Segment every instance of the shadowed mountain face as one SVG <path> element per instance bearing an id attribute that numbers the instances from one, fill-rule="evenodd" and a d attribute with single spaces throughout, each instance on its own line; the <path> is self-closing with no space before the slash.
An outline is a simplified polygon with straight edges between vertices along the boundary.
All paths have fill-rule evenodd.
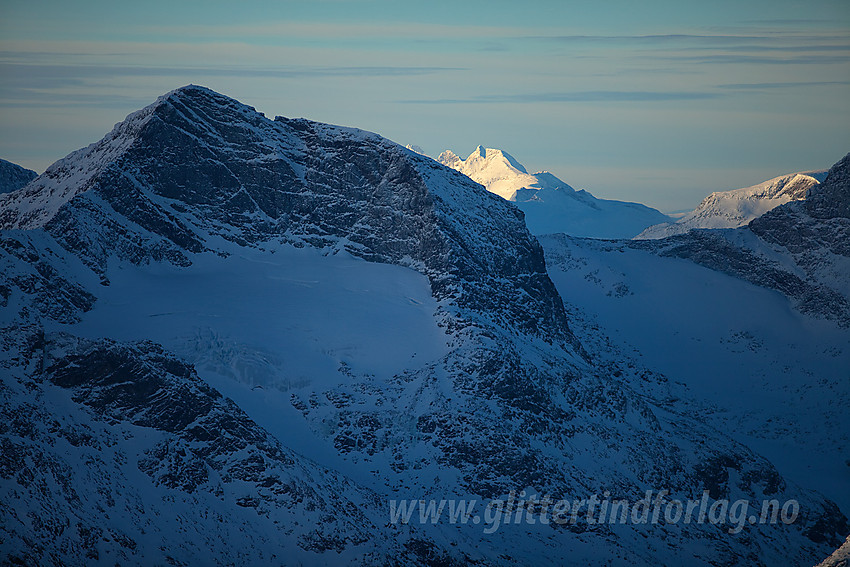
<path id="1" fill-rule="evenodd" d="M 792 253 L 815 248 L 826 248 L 833 253 L 846 257 L 850 257 L 850 204 L 850 153 L 830 169 L 824 182 L 812 189 L 807 199 L 779 207 L 752 221 L 749 226 L 752 231 L 767 241 L 782 245 Z"/>
<path id="2" fill-rule="evenodd" d="M 280 117 L 271 122 L 251 108 L 201 87 L 188 87 L 171 94 L 119 124 L 107 138 L 52 165 L 27 191 L 1 202 L 0 220 L 5 229 L 44 227 L 96 271 L 104 272 L 109 254 L 134 262 L 165 259 L 181 265 L 188 261 L 186 254 L 205 251 L 211 234 L 238 244 L 249 245 L 272 238 L 324 246 L 337 245 L 365 259 L 409 265 L 428 274 L 436 298 L 454 300 L 461 308 L 481 309 L 555 341 L 572 341 L 560 299 L 545 272 L 541 248 L 524 227 L 521 215 L 507 204 L 479 193 L 478 186 L 459 176 L 449 176 L 429 160 L 410 155 L 396 145 L 373 134 Z M 472 207 L 467 211 L 456 210 L 458 200 Z M 116 214 L 130 222 L 112 222 Z"/>
<path id="3" fill-rule="evenodd" d="M 0 194 L 14 191 L 22 187 L 37 176 L 36 172 L 22 167 L 18 165 L 2 159 L 0 159 Z"/>
<path id="4" fill-rule="evenodd" d="M 55 556 L 72 565 L 97 559 L 121 562 L 245 563 L 285 561 L 344 564 L 450 564 L 454 562 L 559 564 L 565 554 L 588 561 L 625 557 L 638 566 L 694 560 L 707 565 L 746 557 L 756 564 L 787 560 L 798 565 L 828 554 L 847 522 L 830 501 L 786 482 L 763 457 L 630 385 L 653 373 L 624 359 L 616 376 L 580 343 L 570 326 L 563 302 L 546 271 L 542 250 L 515 207 L 454 171 L 373 134 L 301 120 L 267 119 L 251 108 L 200 86 L 175 90 L 120 123 L 104 139 L 57 162 L 24 189 L 0 198 L 0 288 L 5 456 L 2 477 L 2 529 L 12 555 L 27 563 Z M 648 487 L 664 488 L 680 498 L 699 497 L 707 489 L 713 498 L 797 498 L 807 513 L 796 525 L 758 526 L 737 536 L 706 524 L 662 526 L 647 536 L 640 525 L 601 529 L 584 520 L 570 527 L 516 525 L 485 537 L 479 525 L 386 525 L 389 499 L 491 498 L 528 488 L 562 498 L 608 491 L 637 502 Z M 34 477 L 44 490 L 27 491 Z"/>

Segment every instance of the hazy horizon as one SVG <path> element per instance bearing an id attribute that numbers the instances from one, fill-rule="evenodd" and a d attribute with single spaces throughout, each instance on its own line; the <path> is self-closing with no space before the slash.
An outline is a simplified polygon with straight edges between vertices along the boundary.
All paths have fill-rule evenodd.
<path id="1" fill-rule="evenodd" d="M 427 8 L 384 1 L 333 0 L 269 5 L 256 2 L 229 9 L 199 3 L 126 5 L 92 2 L 81 5 L 39 2 L 2 6 L 0 76 L 1 157 L 39 171 L 74 150 L 99 140 L 117 122 L 165 92 L 189 83 L 201 84 L 275 116 L 301 117 L 374 131 L 399 143 L 420 145 L 432 157 L 448 148 L 464 158 L 479 144 L 507 150 L 531 171 L 548 170 L 576 188 L 585 188 L 598 197 L 642 202 L 666 212 L 692 209 L 707 193 L 751 185 L 785 173 L 828 168 L 850 150 L 850 5 L 825 0 L 804 6 L 789 2 L 718 3 L 690 7 L 666 2 L 634 3 L 536 2 L 513 5 L 471 1 L 458 5 L 432 3 Z"/>

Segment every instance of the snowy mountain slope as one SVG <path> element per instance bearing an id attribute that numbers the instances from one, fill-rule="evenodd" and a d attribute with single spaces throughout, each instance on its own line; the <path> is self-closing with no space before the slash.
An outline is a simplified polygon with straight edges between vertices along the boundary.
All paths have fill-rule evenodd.
<path id="1" fill-rule="evenodd" d="M 447 184 L 441 171 L 431 187 L 424 182 L 438 166 L 427 159 L 412 160 L 394 144 L 374 134 L 279 117 L 273 122 L 246 106 L 201 88 L 185 88 L 134 114 L 101 141 L 54 164 L 26 190 L 0 200 L 0 227 L 22 229 L 44 227 L 66 247 L 77 251 L 87 265 L 101 274 L 111 254 L 134 263 L 165 260 L 177 265 L 187 264 L 186 254 L 204 251 L 211 240 L 247 245 L 274 238 L 293 243 L 324 247 L 337 246 L 365 259 L 411 266 L 429 275 L 435 296 L 442 299 L 452 294 L 463 309 L 486 305 L 488 313 L 557 341 L 572 340 L 558 297 L 547 275 L 538 243 L 525 231 L 506 232 L 522 221 L 518 211 L 494 198 L 477 198 L 478 186 L 455 175 Z M 472 207 L 460 214 L 456 209 L 457 200 Z M 115 213 L 131 222 L 115 222 Z M 517 298 L 528 298 L 528 305 L 518 304 Z M 515 250 L 513 257 L 506 257 L 503 250 Z"/>
<path id="2" fill-rule="evenodd" d="M 319 460 L 326 460 L 336 465 L 336 470 L 346 470 L 346 476 L 352 476 L 358 480 L 363 479 L 368 483 L 368 478 L 372 476 L 370 484 L 377 490 L 382 488 L 385 492 L 389 487 L 381 486 L 382 482 L 392 483 L 394 477 L 401 477 L 403 484 L 413 483 L 428 478 L 432 483 L 434 478 L 440 478 L 442 483 L 448 482 L 447 475 L 451 478 L 450 471 L 452 467 L 444 468 L 433 464 L 427 465 L 422 469 L 411 471 L 397 470 L 395 474 L 388 473 L 394 463 L 397 468 L 404 462 L 394 458 L 387 462 L 380 459 L 383 445 L 393 446 L 397 443 L 402 443 L 404 447 L 425 465 L 431 461 L 427 453 L 421 453 L 410 446 L 409 436 L 414 432 L 404 427 L 393 428 L 390 438 L 386 435 L 391 432 L 384 427 L 375 427 L 377 419 L 383 414 L 387 414 L 387 409 L 383 409 L 392 404 L 397 404 L 402 400 L 414 398 L 416 405 L 424 402 L 422 394 L 414 394 L 410 390 L 411 385 L 421 390 L 422 384 L 407 382 L 406 391 L 394 399 L 391 393 L 393 389 L 398 390 L 400 385 L 391 378 L 387 379 L 387 373 L 382 376 L 378 373 L 373 377 L 363 375 L 363 361 L 356 358 L 356 346 L 349 342 L 341 352 L 333 352 L 333 344 L 327 345 L 328 349 L 322 348 L 328 358 L 340 364 L 340 369 L 338 373 L 313 362 L 309 365 L 318 375 L 298 377 L 296 373 L 302 364 L 298 358 L 305 358 L 303 354 L 297 358 L 293 357 L 286 347 L 278 342 L 276 349 L 269 351 L 262 348 L 263 344 L 238 326 L 225 320 L 224 324 L 216 323 L 203 324 L 203 317 L 197 316 L 203 313 L 203 308 L 211 316 L 219 319 L 233 315 L 228 315 L 227 311 L 219 308 L 212 307 L 208 304 L 204 307 L 205 299 L 196 297 L 193 301 L 187 301 L 179 295 L 182 288 L 184 294 L 197 296 L 199 292 L 203 294 L 209 294 L 210 299 L 208 301 L 214 305 L 221 305 L 221 299 L 226 296 L 225 290 L 232 293 L 234 291 L 232 285 L 237 278 L 225 279 L 219 282 L 222 288 L 217 290 L 208 284 L 202 287 L 175 282 L 171 283 L 171 293 L 177 294 L 176 297 L 169 297 L 168 290 L 160 285 L 151 285 L 151 275 L 163 282 L 168 281 L 168 269 L 163 274 L 160 268 L 144 280 L 136 277 L 130 273 L 114 277 L 109 287 L 114 289 L 115 295 L 109 294 L 103 296 L 95 305 L 93 309 L 82 317 L 82 323 L 75 325 L 61 327 L 85 335 L 89 332 L 95 332 L 99 329 L 109 328 L 109 321 L 131 321 L 135 323 L 130 327 L 111 327 L 124 336 L 119 336 L 124 341 L 115 347 L 123 351 L 132 353 L 141 349 L 135 345 L 148 343 L 135 343 L 126 341 L 128 335 L 137 333 L 141 336 L 149 336 L 165 342 L 172 341 L 178 351 L 183 353 L 184 357 L 193 362 L 199 373 L 208 381 L 215 381 L 216 385 L 227 389 L 229 395 L 239 403 L 255 421 L 263 424 L 265 428 L 280 439 L 284 439 L 289 444 L 294 444 L 298 449 L 300 453 L 304 453 L 310 446 L 310 457 Z M 579 382 L 588 382 L 580 377 L 573 379 L 577 382 L 570 387 L 570 398 L 574 399 L 573 406 L 573 411 L 578 411 L 580 415 L 569 419 L 571 435 L 580 438 L 588 435 L 595 436 L 606 430 L 605 436 L 615 435 L 620 438 L 624 433 L 606 424 L 619 419 L 617 412 L 607 408 L 613 403 L 615 408 L 624 402 L 627 406 L 638 402 L 634 399 L 630 399 L 629 393 L 618 392 L 619 388 L 611 389 L 606 388 L 602 390 L 588 388 Z M 599 552 L 598 547 L 601 543 L 592 538 L 588 540 L 585 537 L 574 542 L 572 537 L 560 537 L 557 544 L 552 542 L 552 534 L 539 533 L 540 530 L 535 530 L 530 534 L 523 533 L 517 534 L 515 529 L 498 535 L 502 538 L 501 542 L 495 537 L 488 538 L 488 545 L 498 550 L 516 549 L 518 542 L 530 538 L 534 541 L 549 541 L 550 545 L 571 549 L 580 548 L 583 538 L 591 549 L 585 552 L 588 558 L 598 557 Z M 620 461 L 612 459 L 612 454 L 605 457 L 606 451 L 592 450 L 588 455 L 588 448 L 581 448 L 585 443 L 576 446 L 572 446 L 569 453 L 574 466 L 578 463 L 582 472 L 572 471 L 570 476 L 583 475 L 589 475 L 598 482 L 601 477 L 618 477 L 619 475 L 608 469 Z M 691 423 L 686 429 L 690 432 L 688 437 L 692 436 L 687 445 L 683 445 L 683 435 L 676 432 L 681 425 L 673 425 L 677 422 L 681 422 L 681 418 L 673 418 L 673 423 L 668 423 L 669 418 L 661 415 L 658 434 L 676 437 L 677 446 L 688 454 L 704 452 L 705 448 L 699 449 L 699 444 L 703 444 L 715 434 L 696 423 Z M 742 466 L 741 473 L 750 478 L 759 478 L 759 475 L 768 475 L 763 477 L 768 487 L 772 483 L 783 482 L 772 476 L 770 465 L 764 462 L 760 463 L 755 456 L 744 451 L 740 448 L 736 448 L 731 453 L 736 461 L 742 459 L 749 464 L 736 466 Z M 129 306 L 125 297 L 122 306 L 113 306 L 128 292 L 132 292 L 133 288 L 127 288 L 123 283 L 122 278 L 126 278 L 135 285 L 148 288 L 151 292 L 152 299 L 151 308 L 139 307 L 135 301 Z M 311 431 L 309 424 L 304 424 L 304 413 L 313 414 L 317 413 L 322 416 L 321 423 L 326 425 L 336 423 L 340 429 L 339 433 L 328 438 Z M 637 534 L 627 532 L 618 534 L 615 545 L 621 549 L 620 553 L 628 553 L 628 549 L 632 546 L 639 546 L 643 550 L 646 546 L 646 542 L 641 541 L 642 537 Z M 211 271 L 209 266 L 203 266 L 208 261 L 215 261 L 211 258 L 206 261 L 202 258 L 197 258 L 198 262 L 188 269 L 189 273 L 181 274 L 181 279 L 191 277 L 191 273 L 196 267 L 201 270 L 197 281 L 218 281 L 220 277 Z M 296 286 L 308 284 L 314 281 L 309 274 L 305 274 L 303 270 L 299 269 L 295 273 L 281 272 L 281 276 L 291 277 L 294 281 L 290 288 L 284 287 L 278 291 L 285 295 L 291 292 Z M 182 319 L 182 324 L 196 332 L 196 335 L 187 337 L 181 334 L 181 329 L 178 325 L 181 321 L 173 310 L 169 312 L 167 302 L 174 302 L 184 310 L 197 313 L 188 320 L 184 311 Z M 659 445 L 650 439 L 644 439 L 639 447 L 650 456 L 649 462 L 661 458 L 667 459 L 671 456 L 661 457 L 664 453 L 663 444 Z M 348 534 L 342 527 L 332 525 L 328 528 L 343 541 L 334 544 L 344 548 L 350 553 L 354 553 L 346 542 L 350 540 L 357 540 L 358 536 Z M 110 420 L 116 420 L 123 421 L 127 420 L 136 421 L 132 414 L 128 416 L 128 403 L 121 401 L 117 410 L 109 414 Z M 284 255 L 280 261 L 282 266 L 290 266 L 300 253 L 305 252 L 314 260 L 321 258 L 321 255 L 304 250 L 292 250 L 288 255 Z M 199 467 L 203 469 L 202 463 L 190 468 L 179 462 L 169 472 L 170 477 L 176 475 L 180 478 L 187 474 L 191 475 Z M 250 305 L 243 301 L 239 305 L 240 316 L 244 316 L 247 324 L 252 320 L 253 310 Z M 256 560 L 262 559 L 264 555 L 253 554 L 250 550 L 237 546 L 234 553 L 240 553 L 239 557 L 244 557 Z M 403 423 L 411 418 L 405 417 L 413 408 L 407 408 L 403 411 L 392 411 L 391 416 L 394 421 Z M 650 565 L 652 557 L 658 557 L 663 549 L 651 545 L 645 553 L 645 563 Z M 333 325 L 327 324 L 322 335 L 322 328 L 315 328 L 311 335 L 325 340 L 328 331 L 338 331 Z M 699 541 L 704 541 L 707 535 L 688 528 L 685 537 L 685 542 L 693 538 Z M 653 473 L 664 475 L 663 471 L 666 466 L 676 467 L 681 466 L 675 460 L 664 465 L 655 464 L 652 469 Z M 160 399 L 166 395 L 159 393 L 154 393 L 139 402 L 135 407 L 146 407 L 145 399 Z M 475 438 L 475 429 L 484 425 L 479 425 L 468 430 L 464 437 L 469 444 Z M 138 462 L 150 461 L 149 453 L 155 450 L 146 448 L 143 453 L 139 453 Z M 57 337 L 48 333 L 49 344 L 53 345 L 58 342 L 61 347 L 63 336 Z M 402 487 L 395 488 L 395 493 L 409 496 L 420 492 L 416 491 L 409 492 Z M 182 554 L 176 556 L 184 559 L 196 557 L 191 547 Z M 684 537 L 676 531 L 665 530 L 665 538 L 671 538 Z M 49 368 L 64 364 L 63 359 L 56 356 L 60 362 L 49 361 L 43 365 Z M 369 421 L 369 429 L 364 430 L 362 426 L 358 426 L 365 416 L 372 417 Z M 274 552 L 256 542 L 249 542 L 251 546 L 259 545 L 260 553 L 270 553 Z M 349 320 L 347 316 L 334 309 L 337 322 Z M 223 514 L 226 506 L 211 507 L 210 513 Z M 267 315 L 273 318 L 278 316 L 278 312 L 274 310 L 271 305 L 267 305 Z M 347 262 L 358 262 L 361 270 L 368 269 L 369 264 L 362 261 L 352 259 Z M 98 399 L 110 397 L 109 390 L 102 394 L 98 393 L 100 388 L 94 388 Z M 728 459 L 728 448 L 713 458 L 720 459 Z M 217 329 L 219 335 L 214 337 L 207 336 L 204 332 L 198 333 L 206 328 L 210 333 Z M 292 339 L 298 339 L 298 335 L 284 332 L 280 337 Z M 272 506 L 264 498 L 258 497 L 258 506 Z M 383 471 L 377 480 L 368 472 L 377 469 Z M 646 456 L 640 457 L 630 449 L 626 448 L 631 459 L 639 458 L 646 459 Z M 136 532 L 129 528 L 123 531 L 136 541 Z M 299 523 L 303 523 L 299 511 L 296 509 L 289 512 L 299 519 Z M 727 554 L 737 554 L 741 551 L 722 550 L 726 547 L 721 547 L 719 552 Z M 127 360 L 125 364 L 135 366 L 141 363 L 137 359 Z M 148 426 L 157 427 L 156 423 L 160 422 L 159 418 L 151 418 Z M 728 545 L 723 538 L 717 538 L 713 545 Z M 239 274 L 244 277 L 252 276 L 251 272 L 240 269 Z M 347 498 L 354 498 L 347 493 L 338 489 L 333 489 L 333 493 L 345 494 Z M 160 300 L 160 305 L 156 305 L 155 298 L 163 298 L 167 300 L 164 306 Z M 124 490 L 121 484 L 111 489 L 120 493 Z M 285 540 L 282 544 L 283 550 L 288 545 L 293 545 L 290 540 Z M 379 290 L 379 299 L 386 301 L 383 290 Z M 628 419 L 631 423 L 641 414 L 633 414 Z M 311 269 L 315 267 L 314 261 L 307 262 L 307 267 Z M 425 538 L 414 534 L 410 539 L 421 540 Z M 131 524 L 135 521 L 133 516 L 123 521 Z M 386 281 L 386 275 L 382 274 L 376 281 Z M 333 300 L 334 293 L 330 293 L 331 303 L 331 308 L 335 308 Z M 290 300 L 296 302 L 302 301 L 304 297 L 297 297 Z M 96 395 L 94 394 L 87 394 L 86 403 Z M 467 548 L 467 552 L 473 556 L 475 548 Z M 232 257 L 225 259 L 218 259 L 221 263 L 231 261 Z M 132 271 L 132 266 L 125 266 L 122 271 Z M 508 430 L 510 424 L 502 424 L 501 429 Z M 352 389 L 351 380 L 356 380 L 357 387 Z M 730 485 L 728 490 L 734 490 L 733 494 L 738 495 L 737 490 Z M 243 293 L 253 291 L 248 288 L 238 290 Z M 372 314 L 380 319 L 380 309 Z M 441 400 L 438 395 L 432 399 L 439 404 Z M 601 407 L 597 406 L 600 399 L 606 400 Z M 203 484 L 195 490 L 204 493 Z M 350 270 L 351 266 L 345 264 L 340 268 Z M 9 405 L 14 408 L 21 398 L 17 398 L 16 402 Z M 315 478 L 318 473 L 310 472 L 310 478 Z M 750 468 L 754 462 L 760 464 L 754 469 Z M 548 458 L 557 459 L 556 454 L 550 454 Z M 342 298 L 341 304 L 352 304 Z M 117 476 L 113 473 L 109 473 L 107 477 L 112 478 Z M 119 516 L 114 510 L 110 515 L 112 517 Z M 820 506 L 820 503 L 812 502 L 810 506 Z M 141 311 L 141 315 L 134 315 L 135 310 Z M 271 344 L 275 343 L 275 337 L 270 337 Z M 270 275 L 270 279 L 275 280 L 273 271 Z M 197 505 L 189 503 L 185 506 L 195 507 Z M 165 399 L 174 399 L 174 395 L 170 395 Z M 293 352 L 300 345 L 293 345 Z M 274 255 L 281 254 L 282 250 L 278 250 Z M 336 384 L 329 381 L 334 379 L 336 375 Z M 390 304 L 396 303 L 390 297 Z M 387 344 L 383 342 L 382 347 L 387 348 Z M 766 550 L 759 553 L 764 554 L 769 554 Z M 390 395 L 385 394 L 386 390 L 390 390 Z M 428 414 L 434 415 L 433 408 Z M 297 437 L 293 438 L 294 432 L 298 433 Z M 99 525 L 101 529 L 106 529 L 104 525 Z M 485 446 L 474 443 L 483 449 Z M 391 311 L 399 307 L 390 307 Z M 126 379 L 122 379 L 121 383 L 126 383 Z M 328 459 L 328 455 L 332 455 L 333 459 Z M 768 529 L 765 537 L 771 533 Z M 411 561 L 415 560 L 415 556 L 411 556 Z M 672 557 L 667 561 L 676 561 Z M 462 409 L 463 405 L 453 410 Z M 181 400 L 186 396 L 180 394 Z M 531 553 L 531 549 L 523 552 Z M 356 563 L 358 555 L 354 555 Z M 56 382 L 52 377 L 49 381 Z M 139 558 L 146 557 L 143 553 Z M 357 332 L 355 327 L 351 332 Z M 334 450 L 339 451 L 334 456 Z M 574 485 L 573 490 L 579 490 Z M 776 497 L 775 492 L 769 492 Z M 752 538 L 752 532 L 747 536 Z M 584 398 L 588 396 L 593 396 L 589 399 Z M 394 266 L 387 266 L 388 270 Z M 261 328 L 268 328 L 264 324 Z M 148 353 L 146 349 L 141 353 Z M 590 482 L 589 478 L 583 482 Z M 369 514 L 368 509 L 363 512 Z M 776 533 L 769 537 L 776 537 Z M 221 554 L 220 550 L 214 553 Z M 225 554 L 221 557 L 230 557 Z M 295 320 L 300 324 L 300 319 Z M 463 395 L 456 392 L 455 395 Z M 631 444 L 636 443 L 632 439 Z M 623 451 L 622 447 L 617 451 Z M 552 470 L 547 474 L 553 474 Z M 146 412 L 142 409 L 137 411 Z M 197 418 L 191 421 L 196 422 Z M 335 472 L 335 476 L 340 476 Z M 276 361 L 275 357 L 279 357 Z M 179 382 L 176 386 L 180 386 Z M 686 545 L 685 549 L 689 549 Z"/>
<path id="3" fill-rule="evenodd" d="M 661 372 L 685 389 L 663 395 L 709 401 L 707 410 L 701 410 L 711 424 L 767 455 L 783 473 L 804 485 L 815 486 L 850 511 L 847 495 L 850 422 L 844 409 L 850 402 L 850 262 L 850 159 L 849 155 L 832 167 L 822 184 L 812 187 L 808 199 L 782 204 L 738 230 L 696 230 L 660 240 L 602 243 L 556 235 L 542 239 L 550 272 L 560 290 L 568 290 L 575 309 L 583 311 L 624 349 L 636 348 L 644 365 Z M 586 331 L 579 329 L 579 337 L 587 343 Z"/>
<path id="4" fill-rule="evenodd" d="M 0 159 L 0 194 L 11 192 L 16 190 L 22 187 L 37 176 L 36 172 L 22 167 L 6 160 Z"/>
<path id="5" fill-rule="evenodd" d="M 416 145 L 407 144 L 405 147 L 407 149 L 421 155 L 426 155 L 424 151 L 420 146 Z"/>
<path id="6" fill-rule="evenodd" d="M 150 330 L 159 321 L 175 324 L 165 313 L 147 313 L 131 319 L 139 288 L 115 288 L 118 294 L 97 299 L 71 278 L 98 292 L 98 277 L 39 230 L 16 234 L 6 231 L 2 243 L 3 276 L 0 316 L 2 335 L 0 429 L 0 511 L 3 539 L 0 549 L 4 562 L 31 564 L 94 565 L 170 563 L 216 565 L 291 562 L 322 565 L 377 563 L 426 564 L 443 561 L 453 564 L 451 554 L 411 527 L 387 530 L 385 499 L 289 449 L 199 377 L 192 366 L 151 341 L 120 341 L 98 338 L 106 332 L 120 338 L 146 322 L 149 326 L 135 336 L 155 336 Z M 85 313 L 96 315 L 113 300 L 125 309 L 113 310 L 87 340 L 64 331 L 85 331 Z M 156 292 L 194 294 L 179 277 L 169 289 Z M 161 265 L 153 274 L 167 277 L 169 267 Z M 196 315 L 183 318 L 187 325 L 204 319 Z M 132 282 L 150 293 L 149 281 Z M 233 297 L 213 299 L 232 304 Z"/>
<path id="7" fill-rule="evenodd" d="M 581 190 L 571 193 L 562 188 L 545 188 L 533 194 L 527 201 L 518 202 L 517 206 L 525 213 L 529 229 L 535 234 L 569 233 L 578 236 L 609 239 L 616 238 L 629 238 L 641 231 L 650 223 L 670 218 L 659 211 L 638 203 L 598 199 L 585 190 Z"/>
<path id="8" fill-rule="evenodd" d="M 811 190 L 807 199 L 800 202 L 792 202 L 777 208 L 752 221 L 748 227 L 751 232 L 770 245 L 779 247 L 782 252 L 788 255 L 795 265 L 811 279 L 835 291 L 850 302 L 850 219 L 850 153 L 830 169 L 824 182 Z"/>
<path id="9" fill-rule="evenodd" d="M 698 207 L 674 223 L 667 223 L 650 226 L 635 238 L 642 239 L 656 239 L 683 233 L 695 228 L 735 228 L 746 225 L 751 221 L 778 206 L 791 201 L 805 199 L 809 191 L 820 182 L 817 178 L 807 174 L 796 173 L 778 177 L 750 187 L 729 191 L 713 193 L 704 199 Z"/>
<path id="10" fill-rule="evenodd" d="M 398 561 L 416 563 L 423 559 L 404 547 L 404 530 L 391 539 L 376 527 L 384 524 L 385 513 L 375 496 L 281 446 L 232 403 L 200 381 L 192 368 L 150 343 L 89 342 L 59 336 L 48 341 L 36 336 L 29 352 L 34 365 L 25 383 L 4 382 L 2 474 L 3 561 L 31 564 L 97 565 L 165 563 L 223 565 L 248 562 L 330 564 L 357 564 L 387 561 L 390 549 Z"/>
<path id="11" fill-rule="evenodd" d="M 588 322 L 578 326 L 579 314 L 571 315 L 582 341 L 593 335 L 608 335 L 617 350 L 633 353 L 641 365 L 661 373 L 668 380 L 640 387 L 657 398 L 683 401 L 710 424 L 767 456 L 785 477 L 818 490 L 839 502 L 845 514 L 850 508 L 846 487 L 850 476 L 846 462 L 850 456 L 850 418 L 844 408 L 850 403 L 850 331 L 828 320 L 804 315 L 790 308 L 789 301 L 778 292 L 705 267 L 629 243 L 607 243 L 556 235 L 541 238 L 550 272 L 558 288 L 570 293 L 570 312 L 583 313 Z"/>
<path id="12" fill-rule="evenodd" d="M 850 160 L 846 157 L 831 168 L 824 182 L 812 188 L 806 200 L 790 202 L 775 208 L 740 229 L 700 230 L 658 241 L 657 245 L 646 244 L 650 249 L 654 247 L 661 253 L 684 258 L 785 294 L 796 308 L 804 312 L 835 321 L 845 327 L 850 326 L 850 230 Z"/>
<path id="13" fill-rule="evenodd" d="M 260 562 L 280 548 L 328 564 L 340 549 L 344 561 L 437 564 L 453 559 L 491 564 L 559 564 L 564 554 L 585 562 L 639 565 L 731 562 L 808 564 L 827 555 L 845 535 L 846 520 L 831 502 L 784 479 L 768 460 L 710 427 L 633 389 L 634 376 L 612 377 L 575 338 L 559 293 L 547 275 L 542 250 L 513 206 L 461 175 L 372 134 L 300 120 L 266 119 L 250 108 L 201 87 L 184 87 L 131 116 L 100 143 L 64 159 L 28 188 L 2 201 L 2 364 L 8 412 L 26 404 L 37 423 L 63 422 L 62 411 L 72 412 L 85 427 L 139 446 L 127 464 L 118 459 L 86 467 L 84 452 L 69 451 L 69 477 L 91 487 L 101 477 L 121 479 L 138 469 L 152 445 L 141 444 L 148 429 L 121 432 L 129 426 L 165 431 L 163 442 L 178 449 L 159 461 L 177 478 L 206 469 L 206 481 L 157 492 L 161 469 L 144 465 L 136 485 L 157 495 L 150 505 L 160 511 L 196 495 L 210 504 L 192 517 L 200 534 L 219 534 L 215 516 L 230 514 L 236 500 L 220 499 L 213 471 L 222 459 L 247 475 L 259 458 L 292 482 L 302 475 L 324 483 L 279 520 L 313 525 L 315 509 L 332 515 L 320 549 L 298 529 L 278 547 L 228 538 L 210 543 L 212 554 Z M 477 524 L 397 527 L 358 521 L 378 513 L 371 500 L 471 497 L 481 500 L 524 488 L 566 499 L 607 491 L 637 501 L 649 487 L 664 488 L 679 497 L 771 498 L 799 500 L 804 512 L 797 524 L 753 526 L 737 535 L 711 524 L 597 526 L 582 519 L 574 526 L 514 524 L 487 536 Z M 202 387 L 208 388 L 188 426 L 171 427 L 169 413 L 149 415 L 150 402 Z M 23 493 L 5 476 L 2 485 L 17 507 L 3 517 L 22 517 L 53 505 L 67 511 L 67 494 Z M 220 390 L 240 406 L 239 426 L 204 439 L 190 425 L 221 409 Z M 34 537 L 15 527 L 5 539 L 18 549 L 35 540 L 42 556 L 66 557 L 49 530 L 35 530 Z M 217 446 L 259 447 L 257 438 L 274 441 L 305 469 L 296 472 L 262 452 L 216 453 Z M 257 494 L 256 510 L 277 509 L 278 496 L 262 491 L 264 478 L 233 476 L 235 486 Z M 73 528 L 94 524 L 98 507 L 112 509 L 105 491 L 91 489 Z M 24 452 L 57 454 L 42 438 L 16 434 Z M 135 369 L 150 368 L 149 358 L 158 360 L 150 373 L 168 378 L 151 393 Z M 243 514 L 245 529 L 268 534 L 267 516 Z M 73 409 L 50 403 L 56 387 L 69 391 Z M 159 558 L 144 542 L 130 562 Z M 111 542 L 85 541 L 82 548 L 116 548 Z M 115 350 L 121 354 L 120 374 L 111 373 Z M 133 525 L 144 520 L 123 511 L 120 516 Z M 29 467 L 29 476 L 45 477 L 44 468 Z M 69 382 L 60 371 L 70 367 L 77 378 Z M 338 500 L 323 499 L 326 489 L 340 495 Z"/>
<path id="14" fill-rule="evenodd" d="M 124 121 L 116 125 L 112 132 L 98 142 L 74 152 L 48 167 L 46 171 L 35 179 L 33 185 L 13 195 L 0 195 L 0 225 L 4 228 L 32 228 L 39 227 L 56 213 L 61 206 L 68 202 L 77 194 L 88 190 L 93 179 L 124 152 L 151 117 L 151 106 L 132 114 Z"/>
<path id="15" fill-rule="evenodd" d="M 466 160 L 462 160 L 449 150 L 443 152 L 437 159 L 440 163 L 457 170 L 484 186 L 489 191 L 514 202 L 525 213 L 526 223 L 532 233 L 536 235 L 561 232 L 573 235 L 600 238 L 630 238 L 651 225 L 671 220 L 667 216 L 642 204 L 599 199 L 584 190 L 577 191 L 550 173 L 545 171 L 531 174 L 511 156 L 502 150 L 478 147 Z"/>

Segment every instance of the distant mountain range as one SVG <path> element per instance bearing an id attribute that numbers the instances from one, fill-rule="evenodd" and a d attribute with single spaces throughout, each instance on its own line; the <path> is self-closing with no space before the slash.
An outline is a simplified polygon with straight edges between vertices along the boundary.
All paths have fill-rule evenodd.
<path id="1" fill-rule="evenodd" d="M 564 233 L 576 236 L 603 238 L 632 238 L 649 226 L 673 220 L 660 212 L 641 204 L 612 200 L 598 199 L 585 190 L 576 190 L 549 172 L 528 173 L 525 167 L 505 151 L 478 146 L 464 161 L 447 149 L 436 160 L 460 172 L 481 184 L 489 191 L 515 203 L 525 213 L 526 223 L 532 234 Z"/>
<path id="2" fill-rule="evenodd" d="M 641 239 L 658 238 L 684 233 L 695 228 L 736 228 L 744 225 L 774 208 L 790 201 L 805 199 L 811 189 L 825 178 L 826 172 L 812 172 L 783 175 L 753 186 L 729 191 L 713 193 L 704 199 L 697 208 L 673 223 L 664 223 L 649 227 L 636 237 Z"/>

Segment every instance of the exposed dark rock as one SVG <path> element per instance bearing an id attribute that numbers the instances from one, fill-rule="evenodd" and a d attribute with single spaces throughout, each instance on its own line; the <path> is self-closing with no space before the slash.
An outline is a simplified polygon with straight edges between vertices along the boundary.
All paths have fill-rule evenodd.
<path id="1" fill-rule="evenodd" d="M 31 170 L 22 167 L 6 160 L 0 159 L 0 194 L 14 191 L 24 186 L 32 180 L 37 177 L 37 173 Z"/>

